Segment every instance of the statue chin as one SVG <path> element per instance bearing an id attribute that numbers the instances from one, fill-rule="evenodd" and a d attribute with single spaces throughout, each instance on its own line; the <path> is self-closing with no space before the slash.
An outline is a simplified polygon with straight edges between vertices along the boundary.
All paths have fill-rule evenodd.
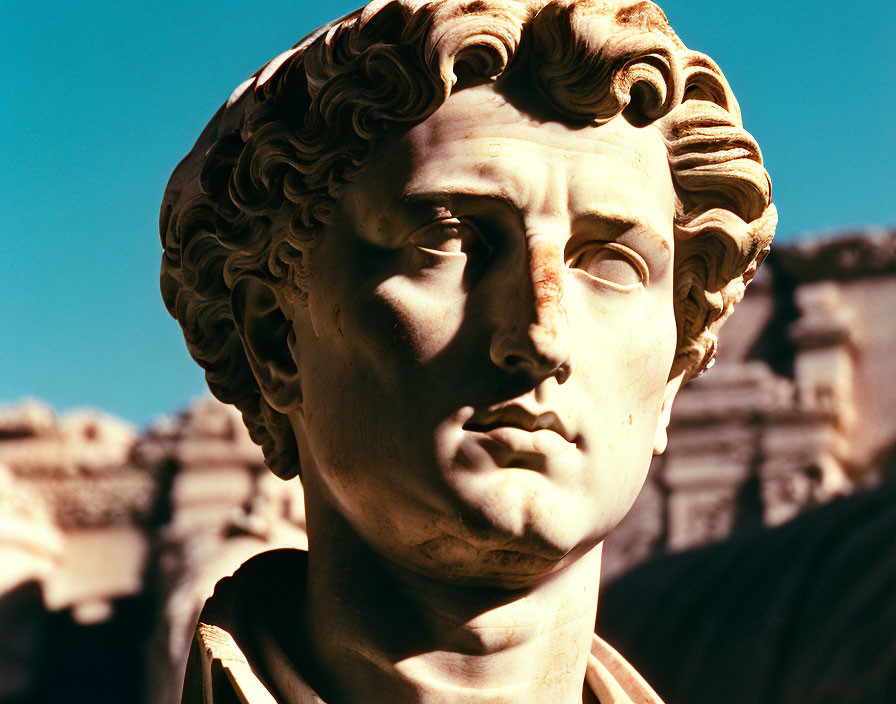
<path id="1" fill-rule="evenodd" d="M 502 496 L 471 502 L 461 511 L 436 519 L 428 517 L 429 532 L 418 533 L 409 528 L 390 534 L 382 523 L 371 523 L 369 512 L 360 524 L 349 529 L 375 553 L 399 567 L 442 582 L 510 589 L 526 588 L 556 573 L 597 547 L 627 511 L 628 504 L 617 506 L 612 516 L 600 507 L 581 506 L 557 492 L 545 488 L 536 499 L 520 500 L 520 495 L 533 495 L 532 484 L 510 483 L 505 479 Z M 419 518 L 395 521 L 407 527 L 421 523 Z M 567 521 L 557 521 L 557 515 L 566 515 Z M 415 538 L 409 541 L 407 535 L 413 531 Z M 549 504 L 546 498 L 552 494 L 554 500 Z"/>
<path id="2" fill-rule="evenodd" d="M 441 581 L 461 584 L 510 589 L 524 588 L 542 579 L 558 569 L 565 560 L 566 556 L 548 557 L 537 551 L 520 546 L 481 548 L 454 537 L 445 535 L 434 539 L 419 548 L 426 556 L 425 563 L 415 556 L 415 564 L 407 566 L 413 571 L 418 571 L 425 576 Z"/>

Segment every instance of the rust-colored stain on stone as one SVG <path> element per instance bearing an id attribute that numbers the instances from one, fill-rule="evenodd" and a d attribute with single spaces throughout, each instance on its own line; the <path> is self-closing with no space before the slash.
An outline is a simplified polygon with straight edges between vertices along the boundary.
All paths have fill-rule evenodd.
<path id="1" fill-rule="evenodd" d="M 537 235 L 529 241 L 529 260 L 535 304 L 535 323 L 545 327 L 545 332 L 556 335 L 554 315 L 559 308 L 563 292 L 562 278 L 565 268 L 562 252 L 559 245 Z"/>

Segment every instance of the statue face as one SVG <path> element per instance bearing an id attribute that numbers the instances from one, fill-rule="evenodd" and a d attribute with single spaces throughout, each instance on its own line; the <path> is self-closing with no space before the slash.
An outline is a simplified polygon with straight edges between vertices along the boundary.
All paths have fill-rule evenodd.
<path id="1" fill-rule="evenodd" d="M 304 408 L 291 416 L 301 444 L 304 480 L 317 483 L 362 539 L 397 564 L 442 578 L 508 586 L 524 585 L 598 544 L 627 512 L 644 480 L 654 445 L 677 338 L 673 307 L 673 190 L 665 147 L 654 128 L 634 128 L 620 117 L 601 127 L 572 128 L 558 122 L 540 122 L 517 109 L 487 85 L 458 91 L 435 115 L 388 144 L 341 196 L 335 219 L 314 255 L 307 307 L 298 303 L 286 311 L 296 335 L 291 348 L 300 372 Z"/>

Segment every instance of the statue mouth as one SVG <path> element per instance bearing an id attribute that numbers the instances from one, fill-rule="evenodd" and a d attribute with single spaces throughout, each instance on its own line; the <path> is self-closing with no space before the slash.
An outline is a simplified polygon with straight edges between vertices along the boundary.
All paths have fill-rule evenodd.
<path id="1" fill-rule="evenodd" d="M 476 441 L 491 457 L 498 466 L 508 468 L 515 467 L 542 472 L 546 470 L 549 459 L 579 447 L 580 439 L 555 411 L 534 409 L 516 400 L 483 410 L 476 410 L 463 426 L 465 431 L 475 434 Z"/>
<path id="2" fill-rule="evenodd" d="M 518 444 L 517 439 L 526 437 L 518 431 L 533 435 L 528 440 L 533 443 L 535 452 L 539 452 L 541 443 L 554 444 L 556 440 L 538 440 L 547 434 L 541 431 L 549 431 L 570 444 L 579 445 L 580 439 L 562 419 L 560 415 L 552 411 L 544 411 L 528 408 L 518 401 L 514 401 L 484 410 L 476 410 L 463 426 L 464 430 L 484 434 L 511 447 Z"/>

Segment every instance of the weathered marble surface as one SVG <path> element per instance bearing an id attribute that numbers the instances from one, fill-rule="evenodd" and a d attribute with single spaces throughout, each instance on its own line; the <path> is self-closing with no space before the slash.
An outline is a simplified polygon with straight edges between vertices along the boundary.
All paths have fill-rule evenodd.
<path id="1" fill-rule="evenodd" d="M 586 688 L 603 540 L 629 510 L 646 476 L 652 455 L 664 453 L 672 404 L 683 383 L 701 372 L 715 355 L 717 333 L 766 256 L 776 221 L 769 178 L 725 78 L 710 58 L 687 49 L 650 2 L 490 2 L 379 0 L 313 34 L 239 86 L 171 177 L 162 206 L 162 295 L 217 398 L 236 405 L 270 468 L 281 477 L 303 476 L 310 556 L 304 599 L 277 601 L 277 627 L 252 621 L 232 634 L 251 667 L 282 702 L 305 700 L 286 675 L 297 670 L 319 696 L 332 702 L 410 702 L 611 701 L 615 696 Z M 208 677 L 189 670 L 185 702 L 212 696 Z"/>

